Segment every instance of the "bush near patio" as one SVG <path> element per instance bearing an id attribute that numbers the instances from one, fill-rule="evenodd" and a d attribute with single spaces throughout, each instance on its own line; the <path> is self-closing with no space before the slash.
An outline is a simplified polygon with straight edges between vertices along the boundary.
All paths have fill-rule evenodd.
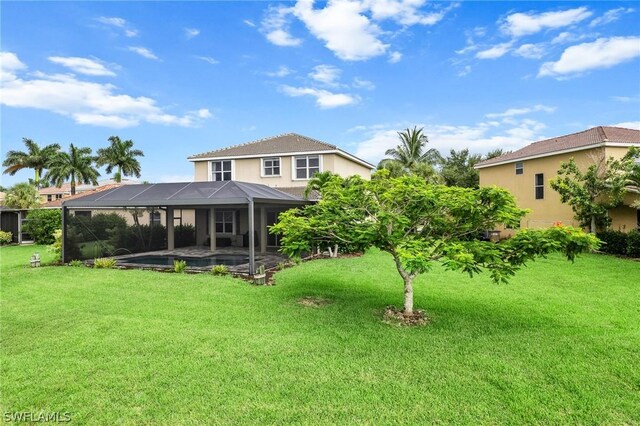
<path id="1" fill-rule="evenodd" d="M 53 258 L 43 247 L 1 247 L 2 299 L 0 362 L 0 391 L 3 411 L 71 411 L 73 424 L 378 424 L 486 424 L 575 424 L 640 425 L 640 400 L 638 396 L 640 345 L 640 310 L 640 263 L 610 256 L 585 254 L 571 264 L 557 253 L 531 263 L 506 285 L 493 285 L 488 275 L 471 278 L 435 265 L 428 275 L 416 277 L 416 304 L 429 307 L 433 320 L 430 327 L 407 329 L 381 323 L 381 306 L 402 302 L 401 282 L 390 254 L 372 248 L 362 256 L 311 261 L 276 273 L 274 287 L 253 286 L 236 279 L 209 275 L 163 274 L 151 271 L 58 267 L 26 267 L 33 250 L 41 252 L 44 265 Z M 306 306 L 299 300 L 326 300 L 321 306 Z"/>
<path id="2" fill-rule="evenodd" d="M 596 234 L 597 236 L 603 243 L 600 248 L 600 251 L 609 254 L 636 257 L 640 257 L 640 230 L 633 230 L 627 233 L 621 231 L 607 230 Z"/>
<path id="3" fill-rule="evenodd" d="M 52 244 L 54 241 L 54 233 L 56 230 L 61 228 L 62 222 L 61 209 L 35 209 L 28 212 L 23 227 L 23 231 L 31 235 L 36 243 L 41 244 Z"/>
<path id="4" fill-rule="evenodd" d="M 0 231 L 0 245 L 4 245 L 12 243 L 13 239 L 13 236 L 11 232 Z"/>

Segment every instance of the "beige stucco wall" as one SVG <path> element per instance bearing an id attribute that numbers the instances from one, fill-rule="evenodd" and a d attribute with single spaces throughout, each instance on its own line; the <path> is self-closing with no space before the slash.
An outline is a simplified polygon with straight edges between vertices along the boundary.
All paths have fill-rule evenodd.
<path id="1" fill-rule="evenodd" d="M 265 176 L 261 176 L 262 172 L 262 158 L 235 159 L 233 164 L 234 180 L 254 183 L 258 183 L 274 187 L 303 187 L 307 185 L 308 180 L 304 180 L 294 179 L 294 172 L 292 168 L 293 156 L 279 156 L 281 165 L 280 168 L 280 176 L 273 177 Z M 366 179 L 370 179 L 371 174 L 371 170 L 366 167 L 352 161 L 336 154 L 321 154 L 321 171 L 330 171 L 345 177 L 353 175 L 359 175 Z M 208 165 L 209 161 L 198 161 L 194 163 L 194 181 L 206 181 L 210 179 L 208 172 L 209 167 Z"/>
<path id="2" fill-rule="evenodd" d="M 585 168 L 604 153 L 608 156 L 621 157 L 627 152 L 627 148 L 609 148 L 605 151 L 601 148 L 551 156 L 523 161 L 524 173 L 520 175 L 515 175 L 515 162 L 497 166 L 479 169 L 481 187 L 495 185 L 509 190 L 516 198 L 519 207 L 532 210 L 521 220 L 521 228 L 539 228 L 551 226 L 555 222 L 561 222 L 566 225 L 579 226 L 578 222 L 574 219 L 574 214 L 570 206 L 561 202 L 559 194 L 550 187 L 549 181 L 557 176 L 557 172 L 562 163 L 574 158 L 579 167 Z M 634 229 L 636 221 L 635 209 L 626 208 L 615 209 L 611 213 L 613 229 L 624 228 L 628 230 Z M 544 173 L 544 199 L 536 201 L 535 196 L 534 176 L 539 173 Z M 503 229 L 503 235 L 510 235 L 513 231 Z"/>

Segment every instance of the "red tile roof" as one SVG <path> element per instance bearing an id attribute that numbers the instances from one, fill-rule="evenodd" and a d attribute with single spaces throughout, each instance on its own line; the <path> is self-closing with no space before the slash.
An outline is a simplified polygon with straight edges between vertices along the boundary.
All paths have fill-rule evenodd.
<path id="1" fill-rule="evenodd" d="M 475 167 L 480 168 L 493 165 L 512 162 L 529 157 L 549 155 L 556 152 L 571 150 L 587 149 L 605 143 L 610 143 L 627 144 L 630 146 L 640 144 L 640 130 L 606 126 L 599 126 L 584 131 L 535 142 L 516 151 L 478 163 Z"/>
<path id="2" fill-rule="evenodd" d="M 122 186 L 124 184 L 118 183 L 111 183 L 113 184 L 108 184 L 97 187 L 89 191 L 86 191 L 54 200 L 41 204 L 39 208 L 61 208 L 63 202 L 69 200 L 75 199 L 80 197 L 85 196 L 90 193 L 99 192 L 115 188 Z"/>

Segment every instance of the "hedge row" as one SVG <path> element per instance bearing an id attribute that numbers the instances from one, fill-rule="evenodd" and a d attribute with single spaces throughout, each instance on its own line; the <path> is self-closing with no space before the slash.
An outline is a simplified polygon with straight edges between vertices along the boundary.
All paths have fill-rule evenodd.
<path id="1" fill-rule="evenodd" d="M 597 236 L 603 243 L 600 249 L 603 252 L 611 254 L 628 256 L 640 258 L 640 230 L 633 230 L 627 233 L 619 231 L 610 231 L 599 232 Z"/>

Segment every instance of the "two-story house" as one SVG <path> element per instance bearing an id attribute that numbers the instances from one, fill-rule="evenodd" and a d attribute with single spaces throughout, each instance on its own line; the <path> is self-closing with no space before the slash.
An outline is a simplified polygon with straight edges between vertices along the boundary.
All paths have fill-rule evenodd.
<path id="1" fill-rule="evenodd" d="M 559 194 L 550 187 L 549 181 L 556 177 L 562 163 L 574 158 L 578 166 L 585 169 L 590 165 L 609 157 L 620 158 L 625 155 L 632 146 L 640 147 L 640 131 L 626 128 L 599 126 L 580 132 L 535 142 L 520 149 L 479 163 L 475 167 L 479 170 L 480 186 L 495 185 L 509 190 L 516 197 L 519 207 L 532 210 L 521 222 L 522 228 L 537 228 L 550 226 L 557 221 L 568 225 L 579 226 L 569 205 L 561 202 Z M 637 228 L 640 223 L 640 212 L 635 208 L 629 206 L 640 196 L 630 193 L 625 198 L 622 205 L 609 211 L 613 229 L 627 231 Z M 504 230 L 508 236 L 511 230 Z"/>

